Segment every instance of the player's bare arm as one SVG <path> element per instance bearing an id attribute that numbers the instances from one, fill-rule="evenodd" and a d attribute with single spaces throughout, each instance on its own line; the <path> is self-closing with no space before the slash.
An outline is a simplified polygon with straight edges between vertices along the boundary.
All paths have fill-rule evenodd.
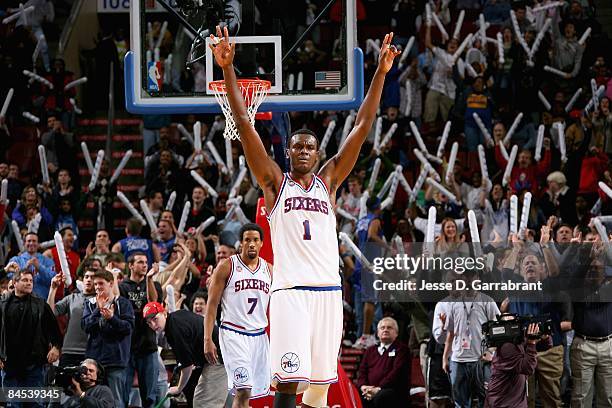
<path id="1" fill-rule="evenodd" d="M 221 33 L 221 28 L 217 25 L 217 38 L 211 35 L 211 39 L 218 44 L 210 45 L 217 64 L 222 68 L 227 91 L 227 95 L 235 123 L 240 135 L 240 139 L 244 149 L 245 157 L 250 168 L 264 192 L 266 206 L 270 211 L 273 206 L 282 181 L 283 174 L 280 168 L 268 155 L 258 134 L 249 120 L 244 101 L 238 86 L 233 64 L 235 52 L 235 42 L 231 44 L 227 27 Z"/>
<path id="2" fill-rule="evenodd" d="M 210 286 L 208 289 L 208 300 L 206 306 L 206 312 L 204 322 L 204 351 L 205 357 L 210 364 L 218 364 L 218 356 L 216 347 L 213 342 L 212 337 L 213 330 L 215 323 L 218 307 L 226 284 L 229 278 L 231 271 L 231 261 L 228 259 L 224 259 L 217 266 L 213 272 Z"/>
<path id="3" fill-rule="evenodd" d="M 367 94 L 359 110 L 356 118 L 354 127 L 348 136 L 345 142 L 339 149 L 338 153 L 323 165 L 319 173 L 320 176 L 330 188 L 330 194 L 333 198 L 338 187 L 346 179 L 356 164 L 360 150 L 372 127 L 379 105 L 386 74 L 391 69 L 394 59 L 400 52 L 391 43 L 393 36 L 393 32 L 385 36 L 381 49 L 377 69 L 374 76 Z"/>

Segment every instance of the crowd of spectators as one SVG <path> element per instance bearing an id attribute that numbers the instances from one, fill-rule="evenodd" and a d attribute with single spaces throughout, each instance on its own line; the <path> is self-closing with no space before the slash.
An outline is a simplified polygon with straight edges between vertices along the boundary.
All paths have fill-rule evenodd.
<path id="1" fill-rule="evenodd" d="M 431 1 L 432 23 L 421 0 L 399 0 L 381 5 L 359 0 L 359 32 L 375 32 L 373 25 L 396 31 L 395 44 L 404 48 L 415 37 L 411 50 L 388 73 L 380 108 L 381 130 L 373 128 L 354 170 L 338 194 L 338 230 L 347 233 L 369 258 L 397 253 L 399 240 L 407 253 L 427 236 L 429 208 L 436 208 L 434 254 L 457 254 L 462 243 L 472 242 L 467 211 L 474 210 L 490 275 L 528 282 L 545 282 L 550 291 L 568 293 L 565 300 L 530 302 L 494 293 L 449 294 L 445 297 L 388 303 L 366 288 L 371 282 L 365 267 L 344 243 L 340 245 L 346 316 L 344 345 L 366 350 L 355 381 L 366 406 L 407 406 L 411 358 L 420 358 L 431 406 L 468 406 L 475 397 L 491 406 L 561 406 L 592 407 L 612 407 L 612 297 L 608 297 L 610 276 L 601 242 L 608 239 L 605 229 L 612 201 L 598 183 L 612 186 L 609 163 L 612 146 L 610 43 L 597 19 L 597 10 L 588 1 Z M 115 228 L 117 217 L 113 204 L 119 186 L 110 182 L 113 166 L 105 158 L 95 188 L 81 187 L 75 128 L 75 89 L 64 92 L 64 85 L 76 78 L 46 45 L 42 29 L 53 13 L 37 13 L 52 2 L 30 0 L 37 11 L 29 20 L 0 25 L 0 100 L 13 88 L 14 96 L 6 114 L 0 118 L 0 180 L 8 180 L 7 200 L 0 204 L 2 235 L 0 289 L 0 361 L 5 385 L 42 385 L 55 369 L 84 363 L 90 379 L 72 393 L 103 397 L 112 394 L 115 406 L 152 406 L 163 398 L 173 378 L 167 369 L 176 362 L 167 343 L 147 326 L 142 316 L 145 303 L 162 302 L 169 311 L 186 309 L 204 317 L 207 283 L 216 264 L 236 252 L 240 227 L 255 217 L 260 191 L 250 174 L 235 183 L 243 162 L 240 143 L 225 144 L 221 137 L 223 118 L 203 115 L 143 117 L 144 181 L 139 193 L 152 216 L 153 225 L 144 225 L 139 218 L 130 218 L 121 229 Z M 550 316 L 554 327 L 551 337 L 518 349 L 537 360 L 509 362 L 482 352 L 480 328 L 466 333 L 502 312 Z M 344 123 L 352 112 L 276 112 L 272 120 L 255 124 L 264 144 L 284 171 L 289 169 L 283 150 L 288 129 L 308 128 L 321 135 L 333 120 L 337 129 L 322 156 L 329 158 L 338 150 Z M 50 183 L 6 153 L 26 128 L 46 150 Z M 333 42 L 327 43 L 314 33 L 299 57 L 308 64 L 323 64 L 335 55 Z M 204 136 L 210 134 L 224 161 L 217 163 L 209 150 L 195 151 L 178 124 L 190 134 L 198 120 Z M 511 230 L 511 195 L 517 195 L 519 215 L 527 192 L 532 196 L 523 231 Z M 128 48 L 120 31 L 102 37 L 112 61 Z M 512 370 L 530 379 L 529 392 L 505 403 L 509 384 L 518 384 Z M 385 201 L 385 183 L 398 167 L 412 190 L 394 187 L 390 202 Z M 365 54 L 366 87 L 376 65 L 375 50 L 360 36 Z M 53 238 L 55 230 L 61 233 L 70 272 L 63 275 Z M 197 86 L 202 79 L 196 68 L 189 78 L 179 75 L 171 82 L 179 89 Z M 168 30 L 162 42 L 162 55 L 169 54 L 178 40 Z M 21 75 L 24 69 L 36 72 L 54 85 L 53 89 Z M 310 1 L 297 25 L 303 27 L 320 2 Z M 219 194 L 215 198 L 189 174 L 193 169 Z M 439 173 L 443 189 L 423 180 L 421 172 Z M 194 377 L 183 393 L 191 405 L 199 376 Z M 91 238 L 79 226 L 79 220 L 93 219 Z M 449 169 L 449 152 L 456 141 L 459 147 L 454 167 Z M 93 391 L 102 371 L 108 388 Z M 506 176 L 506 166 L 516 145 L 516 162 Z M 484 393 L 492 359 L 493 375 L 489 394 Z M 381 163 L 378 177 L 372 182 L 371 176 L 377 157 Z M 439 274 L 439 281 L 454 281 L 455 274 Z M 460 11 L 466 12 L 462 27 L 455 30 Z M 27 111 L 41 119 L 37 124 L 21 114 Z M 391 129 L 393 135 L 385 145 L 378 144 Z M 413 149 L 431 162 L 427 169 Z M 14 12 L 1 5 L 0 18 Z M 481 12 L 487 26 L 483 30 L 478 25 Z M 594 219 L 603 223 L 603 234 L 596 228 Z M 32 55 L 38 47 L 41 55 L 32 63 Z M 445 147 L 436 154 L 445 133 Z"/>

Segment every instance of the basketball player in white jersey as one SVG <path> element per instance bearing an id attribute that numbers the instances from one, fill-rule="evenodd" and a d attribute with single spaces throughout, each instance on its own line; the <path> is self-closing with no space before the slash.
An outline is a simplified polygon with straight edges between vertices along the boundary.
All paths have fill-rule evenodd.
<path id="1" fill-rule="evenodd" d="M 270 383 L 269 344 L 265 329 L 268 325 L 267 312 L 271 289 L 271 268 L 266 261 L 259 257 L 259 252 L 262 246 L 264 237 L 262 228 L 256 224 L 244 224 L 240 231 L 241 252 L 220 262 L 212 275 L 212 281 L 208 291 L 208 302 L 206 308 L 204 339 L 205 357 L 210 364 L 217 364 L 217 351 L 212 339 L 213 330 L 219 302 L 222 308 L 221 323 L 219 333 L 219 341 L 228 379 L 228 387 L 234 395 L 232 408 L 249 408 L 249 400 L 268 395 Z"/>
<path id="2" fill-rule="evenodd" d="M 247 162 L 263 191 L 270 227 L 275 263 L 275 273 L 270 304 L 270 347 L 272 382 L 276 388 L 274 408 L 295 408 L 296 394 L 303 392 L 302 407 L 322 407 L 327 405 L 327 392 L 330 383 L 337 381 L 337 359 L 341 341 L 343 321 L 343 311 L 337 235 L 334 211 L 336 191 L 352 170 L 375 119 L 386 75 L 399 51 L 391 44 L 393 33 L 386 35 L 382 45 L 377 68 L 368 92 L 358 112 L 354 127 L 337 153 L 315 173 L 319 160 L 319 141 L 313 132 L 304 129 L 293 132 L 288 141 L 287 156 L 290 162 L 290 171 L 285 174 L 267 153 L 259 136 L 249 121 L 243 98 L 237 84 L 233 64 L 235 44 L 231 43 L 227 30 L 217 27 L 217 37 L 211 45 L 216 62 L 222 68 L 232 113 L 244 149 Z"/>

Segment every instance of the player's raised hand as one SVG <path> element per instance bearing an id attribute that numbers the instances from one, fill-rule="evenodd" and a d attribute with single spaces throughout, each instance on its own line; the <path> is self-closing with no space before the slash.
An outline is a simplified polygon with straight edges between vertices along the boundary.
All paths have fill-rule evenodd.
<path id="1" fill-rule="evenodd" d="M 387 73 L 391 68 L 395 57 L 401 53 L 395 46 L 391 44 L 393 37 L 393 31 L 385 36 L 381 49 L 379 57 L 378 65 L 378 69 L 382 70 L 383 73 Z"/>
<path id="2" fill-rule="evenodd" d="M 216 346 L 212 340 L 212 339 L 209 338 L 205 340 L 204 345 L 204 349 L 205 357 L 209 364 L 214 365 L 216 365 L 218 362 L 217 350 Z"/>
<path id="3" fill-rule="evenodd" d="M 233 62 L 235 50 L 235 42 L 230 44 L 229 33 L 227 27 L 223 27 L 223 34 L 220 26 L 217 26 L 216 29 L 217 33 L 216 37 L 211 34 L 210 37 L 213 43 L 209 45 L 213 53 L 215 60 L 220 67 L 223 68 L 230 66 Z"/>

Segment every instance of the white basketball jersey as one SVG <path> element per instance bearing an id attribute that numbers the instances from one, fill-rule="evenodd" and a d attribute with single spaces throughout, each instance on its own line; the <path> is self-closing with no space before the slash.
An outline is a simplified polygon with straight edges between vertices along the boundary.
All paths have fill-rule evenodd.
<path id="1" fill-rule="evenodd" d="M 231 272 L 222 296 L 221 303 L 222 308 L 221 325 L 233 330 L 246 333 L 261 331 L 267 327 L 268 321 L 266 314 L 270 297 L 271 277 L 267 262 L 259 257 L 259 266 L 254 270 L 249 269 L 241 259 L 239 255 L 234 255 L 229 258 L 231 262 Z"/>
<path id="2" fill-rule="evenodd" d="M 274 206 L 268 216 L 270 227 L 272 247 L 274 252 L 274 279 L 272 290 L 300 287 L 321 287 L 340 286 L 338 243 L 336 228 L 336 219 L 327 187 L 319 177 L 314 175 L 310 186 L 306 189 L 292 179 L 287 172 L 284 177 Z"/>

